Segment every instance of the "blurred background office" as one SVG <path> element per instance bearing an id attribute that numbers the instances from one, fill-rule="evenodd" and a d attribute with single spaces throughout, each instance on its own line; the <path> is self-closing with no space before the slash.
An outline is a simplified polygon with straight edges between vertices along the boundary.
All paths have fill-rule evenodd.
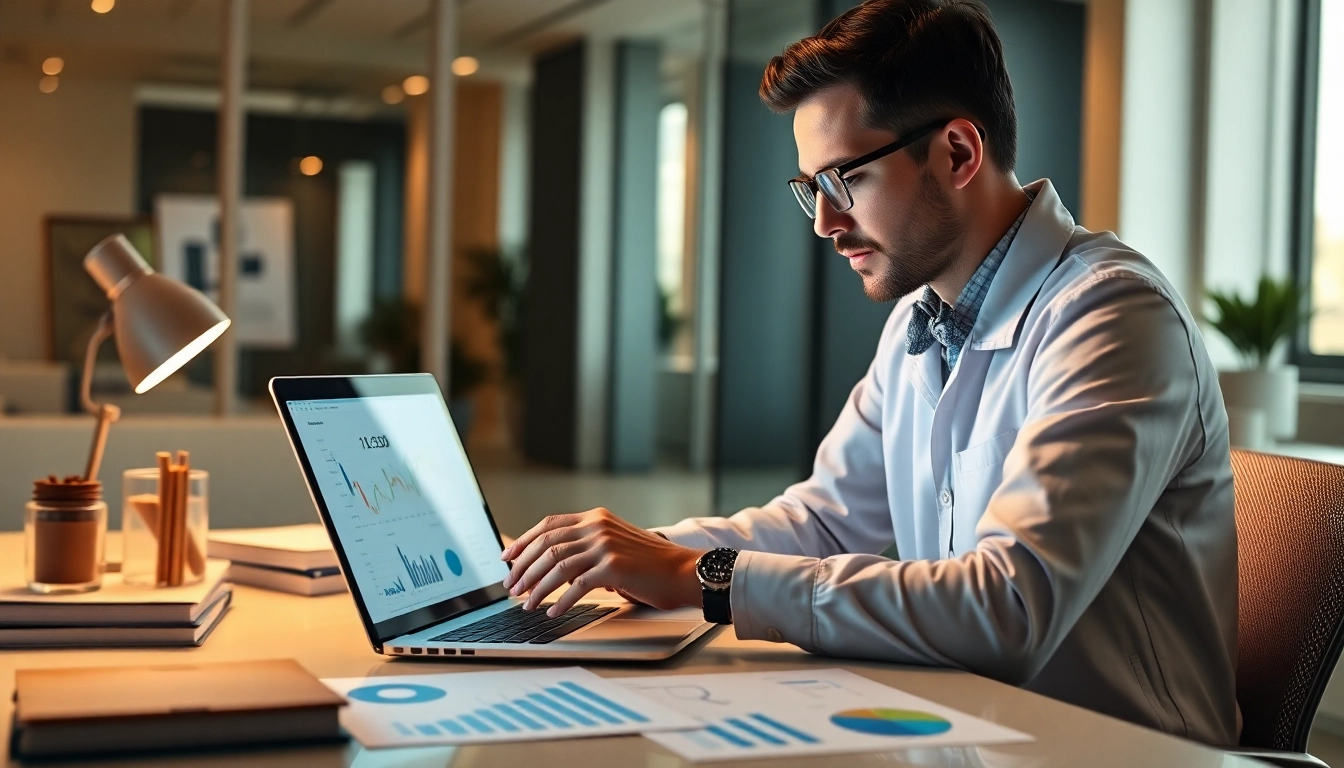
<path id="1" fill-rule="evenodd" d="M 647 526 L 762 503 L 808 472 L 813 452 L 871 359 L 889 305 L 872 304 L 830 243 L 816 238 L 783 182 L 798 172 L 790 118 L 769 114 L 755 95 L 766 60 L 854 4 L 846 0 L 0 0 L 0 505 L 0 528 L 15 528 L 32 478 L 78 463 L 92 421 L 77 410 L 82 351 L 105 304 L 80 261 L 102 236 L 124 231 L 156 268 L 210 293 L 236 321 L 223 342 L 146 396 L 132 395 L 109 344 L 94 371 L 95 397 L 128 413 L 110 440 L 104 481 L 185 436 L 215 474 L 211 524 L 220 527 L 307 521 L 314 515 L 265 389 L 273 375 L 429 371 L 438 376 L 502 529 L 515 534 L 546 514 L 604 505 Z M 1018 99 L 1020 181 L 1048 177 L 1084 227 L 1113 230 L 1159 265 L 1198 312 L 1210 310 L 1209 291 L 1250 296 L 1265 275 L 1304 294 L 1310 313 L 1265 360 L 1249 360 L 1210 325 L 1206 334 L 1220 368 L 1266 370 L 1296 384 L 1287 394 L 1294 426 L 1237 405 L 1237 427 L 1261 448 L 1344 462 L 1344 152 L 1333 138 L 1344 134 L 1344 4 L 1336 0 L 989 0 Z M 1331 690 L 1322 713 L 1344 735 L 1344 691 Z"/>

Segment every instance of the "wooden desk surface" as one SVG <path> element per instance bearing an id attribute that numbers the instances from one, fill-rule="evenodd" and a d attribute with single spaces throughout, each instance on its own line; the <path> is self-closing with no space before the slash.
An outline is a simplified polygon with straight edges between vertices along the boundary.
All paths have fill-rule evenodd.
<path id="1" fill-rule="evenodd" d="M 737 641 L 730 630 L 705 638 L 673 659 L 655 664 L 587 664 L 588 669 L 607 677 L 841 667 L 932 701 L 1034 735 L 1036 743 L 1012 746 L 923 749 L 769 762 L 775 764 L 830 766 L 882 765 L 1028 768 L 1125 766 L 1235 767 L 1261 765 L 967 673 L 810 656 L 793 646 L 756 641 Z M 16 669 L 196 661 L 202 662 L 293 657 L 318 677 L 370 676 L 495 669 L 505 665 L 474 662 L 388 660 L 370 650 L 349 594 L 307 598 L 238 586 L 230 612 L 201 649 L 47 650 L 0 652 L 0 744 L 4 744 L 5 766 L 21 765 L 8 755 L 14 673 Z M 690 763 L 640 736 L 476 746 L 367 751 L 352 741 L 349 745 L 79 762 L 79 766 L 290 766 L 298 768 L 434 768 L 440 766 L 557 768 L 561 766 L 672 768 Z M 0 534 L 0 559 L 22 558 L 20 534 Z M 736 761 L 719 765 L 760 766 L 766 761 Z M 538 666 L 564 665 L 553 661 Z"/>

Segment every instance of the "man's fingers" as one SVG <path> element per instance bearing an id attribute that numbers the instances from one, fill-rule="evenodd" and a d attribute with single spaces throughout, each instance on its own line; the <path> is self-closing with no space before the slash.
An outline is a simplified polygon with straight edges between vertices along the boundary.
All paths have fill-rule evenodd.
<path id="1" fill-rule="evenodd" d="M 519 537 L 506 547 L 501 555 L 501 560 L 506 561 L 515 559 L 517 554 L 522 551 L 537 537 L 546 532 L 555 528 L 570 525 L 577 521 L 580 515 L 575 514 L 548 516 Z"/>
<path id="2" fill-rule="evenodd" d="M 570 540 L 554 544 L 543 550 L 510 587 L 510 592 L 516 596 L 538 584 L 544 576 L 565 559 L 581 553 L 585 548 L 583 542 Z"/>
<path id="3" fill-rule="evenodd" d="M 562 560 L 536 583 L 523 606 L 525 610 L 533 610 L 549 595 L 567 582 L 578 584 L 591 582 L 590 570 L 600 561 L 600 554 L 592 552 L 584 552 Z"/>
<path id="4" fill-rule="evenodd" d="M 605 585 L 607 570 L 605 566 L 600 565 L 589 569 L 571 581 L 571 585 L 547 611 L 548 616 L 556 617 L 571 609 L 581 599 L 592 590 Z"/>
<path id="5" fill-rule="evenodd" d="M 515 557 L 511 565 L 510 574 L 504 581 L 504 585 L 512 590 L 519 585 L 521 578 L 538 559 L 542 557 L 545 552 L 557 545 L 577 538 L 580 534 L 576 527 L 571 526 L 552 529 L 544 532 L 539 535 Z"/>

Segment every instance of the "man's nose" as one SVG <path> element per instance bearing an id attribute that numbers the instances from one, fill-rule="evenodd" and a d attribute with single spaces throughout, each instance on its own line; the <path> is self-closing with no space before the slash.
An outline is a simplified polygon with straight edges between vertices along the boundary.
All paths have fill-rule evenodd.
<path id="1" fill-rule="evenodd" d="M 852 218 L 845 212 L 837 212 L 824 195 L 818 194 L 815 206 L 814 231 L 817 236 L 824 238 L 834 238 L 851 230 L 853 222 Z"/>

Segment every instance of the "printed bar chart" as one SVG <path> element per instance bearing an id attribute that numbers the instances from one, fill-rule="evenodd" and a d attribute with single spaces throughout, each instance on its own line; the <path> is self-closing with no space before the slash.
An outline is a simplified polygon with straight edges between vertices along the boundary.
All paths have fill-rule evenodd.
<path id="1" fill-rule="evenodd" d="M 366 747 L 535 740 L 703 728 L 704 724 L 631 692 L 580 668 L 543 670 L 520 670 L 325 680 L 326 685 L 345 695 L 351 704 L 341 712 L 342 725 Z"/>

